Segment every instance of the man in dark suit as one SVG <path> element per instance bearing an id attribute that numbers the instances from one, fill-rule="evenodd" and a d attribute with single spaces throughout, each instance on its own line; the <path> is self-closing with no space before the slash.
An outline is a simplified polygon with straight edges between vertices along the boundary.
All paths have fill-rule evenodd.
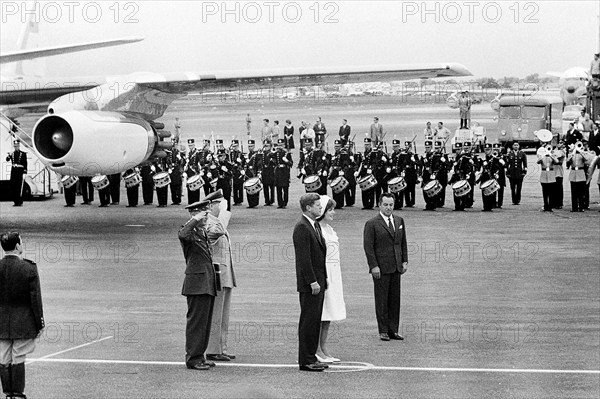
<path id="1" fill-rule="evenodd" d="M 18 139 L 13 140 L 14 152 L 8 154 L 6 158 L 6 162 L 11 162 L 10 185 L 11 195 L 15 206 L 22 206 L 23 200 L 23 195 L 24 177 L 27 172 L 27 154 L 20 150 L 20 140 Z"/>
<path id="2" fill-rule="evenodd" d="M 320 225 L 315 219 L 321 215 L 320 195 L 314 193 L 308 193 L 301 196 L 300 204 L 303 215 L 301 219 L 296 225 L 293 232 L 293 242 L 295 251 L 297 287 L 299 294 L 301 312 L 298 326 L 299 348 L 298 362 L 300 370 L 307 371 L 323 371 L 327 366 L 318 362 L 315 355 L 318 347 L 325 288 L 326 290 L 326 244 L 322 234 Z"/>
<path id="3" fill-rule="evenodd" d="M 186 368 L 197 370 L 207 370 L 215 365 L 212 361 L 206 360 L 205 355 L 209 340 L 214 301 L 218 289 L 215 269 L 213 265 L 209 241 L 205 227 L 207 222 L 209 201 L 206 199 L 187 206 L 190 213 L 191 218 L 181 229 L 178 234 L 186 262 L 185 277 L 182 290 L 182 295 L 186 296 L 188 305 L 186 331 Z"/>
<path id="4" fill-rule="evenodd" d="M 32 353 L 35 348 L 35 340 L 44 327 L 44 321 L 40 285 L 37 267 L 35 263 L 22 257 L 23 248 L 21 238 L 17 232 L 8 232 L 0 236 L 0 241 L 2 248 L 5 252 L 5 256 L 0 262 L 0 380 L 4 394 L 8 397 L 26 397 L 23 393 L 25 386 L 25 365 L 26 355 Z"/>
<path id="5" fill-rule="evenodd" d="M 370 272 L 373 278 L 377 322 L 380 339 L 387 342 L 391 339 L 400 340 L 405 339 L 399 334 L 400 302 L 400 291 L 401 275 L 407 271 L 408 262 L 406 234 L 404 220 L 400 217 L 393 215 L 394 204 L 395 200 L 392 193 L 382 193 L 379 202 L 380 214 L 365 223 L 364 232 L 364 248 Z"/>
<path id="6" fill-rule="evenodd" d="M 342 124 L 339 129 L 339 137 L 341 144 L 342 147 L 346 146 L 347 143 L 349 139 L 349 137 L 351 133 L 351 127 L 347 124 L 347 120 L 343 118 L 342 123 Z"/>

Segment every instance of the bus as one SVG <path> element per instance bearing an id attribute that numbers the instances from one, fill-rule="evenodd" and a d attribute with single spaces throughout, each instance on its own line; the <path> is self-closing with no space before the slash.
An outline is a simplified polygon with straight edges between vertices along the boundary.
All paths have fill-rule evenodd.
<path id="1" fill-rule="evenodd" d="M 498 101 L 498 141 L 504 145 L 511 142 L 518 142 L 523 147 L 539 147 L 540 143 L 538 137 L 534 134 L 541 129 L 547 129 L 553 133 L 553 138 L 552 143 L 556 144 L 562 132 L 562 121 L 563 101 L 560 96 L 515 96 L 510 95 L 501 97 Z"/>

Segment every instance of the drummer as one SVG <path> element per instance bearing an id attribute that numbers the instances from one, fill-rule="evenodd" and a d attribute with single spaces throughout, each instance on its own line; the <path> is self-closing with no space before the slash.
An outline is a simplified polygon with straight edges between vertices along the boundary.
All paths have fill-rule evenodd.
<path id="1" fill-rule="evenodd" d="M 446 188 L 448 184 L 448 172 L 450 167 L 450 163 L 445 149 L 445 141 L 436 140 L 434 143 L 435 148 L 435 152 L 434 157 L 439 164 L 438 167 L 438 173 L 436 174 L 436 178 L 439 182 L 442 188 L 442 189 L 438 196 L 437 195 L 438 200 L 437 207 L 444 207 L 445 203 L 446 192 Z"/>
<path id="2" fill-rule="evenodd" d="M 334 153 L 331 160 L 331 165 L 329 171 L 329 183 L 333 182 L 333 181 L 339 177 L 344 177 L 344 173 L 345 169 L 349 167 L 350 160 L 346 151 L 342 152 L 342 141 L 337 138 L 334 142 Z M 341 191 L 337 193 L 334 192 L 332 186 L 332 193 L 333 199 L 336 204 L 335 209 L 341 209 L 344 205 L 344 201 L 346 193 L 347 187 Z"/>
<path id="3" fill-rule="evenodd" d="M 472 189 L 469 192 L 466 196 L 466 204 L 465 208 L 468 209 L 472 208 L 474 203 L 474 196 L 476 176 L 475 171 L 479 170 L 480 166 L 480 160 L 477 155 L 473 153 L 475 149 L 469 141 L 463 142 L 463 156 L 468 157 L 469 164 L 471 165 L 471 173 L 468 175 L 467 180 Z"/>
<path id="4" fill-rule="evenodd" d="M 279 138 L 277 141 L 277 149 L 274 155 L 275 163 L 274 180 L 276 188 L 278 209 L 282 209 L 287 207 L 289 196 L 290 172 L 293 165 L 292 154 L 285 149 L 285 139 Z"/>
<path id="5" fill-rule="evenodd" d="M 484 150 L 485 156 L 482 162 L 481 168 L 480 187 L 484 186 L 486 182 L 493 181 L 497 183 L 496 179 L 498 178 L 498 166 L 492 154 L 492 144 L 487 142 L 484 146 Z M 489 195 L 485 195 L 482 189 L 482 195 L 483 207 L 482 211 L 487 212 L 492 212 L 496 202 L 496 191 Z"/>
<path id="6" fill-rule="evenodd" d="M 188 150 L 185 156 L 185 164 L 184 171 L 186 175 L 188 180 L 194 176 L 199 174 L 200 171 L 199 166 L 199 153 L 195 146 L 195 138 L 191 138 L 187 140 L 188 146 Z M 188 205 L 192 204 L 200 200 L 200 190 L 191 190 L 188 186 L 187 191 L 187 197 Z"/>
<path id="7" fill-rule="evenodd" d="M 157 180 L 155 179 L 155 184 L 158 202 L 158 206 L 156 207 L 162 208 L 167 206 L 168 200 L 168 183 L 162 187 L 156 187 Z M 166 159 L 162 157 L 162 159 L 158 161 L 155 165 L 156 173 L 152 178 L 156 178 L 159 174 L 169 179 L 170 179 L 168 172 L 168 168 Z"/>
<path id="8" fill-rule="evenodd" d="M 497 163 L 498 175 L 497 181 L 500 187 L 497 193 L 497 199 L 495 207 L 502 210 L 504 191 L 506 184 L 506 170 L 507 160 L 502 147 L 499 143 L 493 143 L 493 154 Z"/>
<path id="9" fill-rule="evenodd" d="M 73 207 L 76 201 L 77 185 L 77 181 L 77 177 L 73 177 L 65 175 L 61 180 L 63 184 L 64 194 L 65 201 L 66 203 L 65 207 Z M 74 183 L 73 180 L 74 179 L 76 180 Z M 66 186 L 69 185 L 69 187 Z"/>
<path id="10" fill-rule="evenodd" d="M 420 159 L 417 154 L 413 153 L 413 141 L 404 141 L 405 151 L 402 153 L 401 158 L 402 172 L 407 186 L 403 192 L 406 206 L 412 208 L 415 204 L 415 187 L 418 179 Z"/>
<path id="11" fill-rule="evenodd" d="M 373 174 L 374 169 L 376 166 L 376 155 L 372 149 L 372 141 L 370 137 L 365 137 L 364 142 L 364 151 L 360 158 L 362 161 L 357 172 L 356 173 L 359 180 Z M 363 205 L 363 210 L 368 210 L 373 209 L 375 201 L 375 189 L 374 187 L 367 190 L 361 190 L 362 201 Z"/>
<path id="12" fill-rule="evenodd" d="M 128 183 L 127 178 L 132 176 L 139 175 L 137 169 L 138 168 L 130 168 L 123 173 L 123 177 L 125 181 L 126 185 L 126 190 L 128 203 L 127 207 L 137 207 L 139 198 L 139 182 L 141 182 L 141 177 L 136 184 L 132 184 Z"/>
<path id="13" fill-rule="evenodd" d="M 245 169 L 246 159 L 244 155 L 239 148 L 239 140 L 233 139 L 231 143 L 230 156 L 230 160 L 233 165 L 233 180 L 232 189 L 233 201 L 233 205 L 241 205 L 243 201 L 243 185 L 245 178 L 241 172 Z"/>
<path id="14" fill-rule="evenodd" d="M 255 150 L 255 139 L 248 139 L 248 152 L 247 157 L 246 168 L 243 172 L 248 179 L 255 178 L 259 178 L 262 170 L 263 160 L 263 152 Z M 253 194 L 247 194 L 248 204 L 248 208 L 255 208 L 259 203 L 260 195 L 260 191 Z"/>
<path id="15" fill-rule="evenodd" d="M 473 172 L 473 166 L 470 158 L 470 154 L 468 150 L 463 148 L 463 143 L 458 142 L 454 145 L 457 155 L 455 159 L 453 167 L 454 173 L 449 182 L 453 188 L 453 195 L 455 206 L 454 211 L 464 211 L 466 207 L 468 199 L 468 194 L 461 195 L 457 195 L 455 188 L 461 187 L 462 188 L 466 185 L 470 185 L 472 192 L 472 188 L 468 181 Z"/>
<path id="16" fill-rule="evenodd" d="M 425 153 L 422 159 L 422 166 L 423 170 L 422 175 L 422 188 L 425 189 L 430 182 L 435 181 L 437 182 L 436 177 L 438 172 L 439 164 L 436 156 L 432 152 L 432 146 L 433 144 L 431 140 L 426 140 L 424 143 Z M 426 205 L 423 211 L 435 211 L 436 208 L 439 201 L 438 196 L 440 194 L 430 197 L 428 196 L 424 189 L 423 195 Z"/>
<path id="17" fill-rule="evenodd" d="M 400 140 L 392 139 L 392 145 L 393 151 L 390 158 L 390 172 L 388 175 L 388 181 L 394 178 L 399 177 L 404 177 L 403 164 L 405 160 L 404 154 L 401 151 L 400 144 Z M 399 191 L 393 193 L 395 199 L 394 206 L 394 210 L 401 210 L 403 207 L 404 199 L 404 195 L 403 191 Z"/>

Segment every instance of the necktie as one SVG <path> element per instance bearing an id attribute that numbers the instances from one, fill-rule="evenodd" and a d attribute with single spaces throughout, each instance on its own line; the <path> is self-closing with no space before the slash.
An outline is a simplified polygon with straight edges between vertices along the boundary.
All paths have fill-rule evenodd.
<path id="1" fill-rule="evenodd" d="M 323 242 L 323 239 L 321 227 L 319 223 L 320 222 L 315 222 L 315 229 L 317 233 L 318 238 L 320 242 Z"/>
<path id="2" fill-rule="evenodd" d="M 391 217 L 392 216 L 388 217 L 388 226 L 392 232 L 393 230 L 394 232 L 394 227 L 393 222 Z"/>

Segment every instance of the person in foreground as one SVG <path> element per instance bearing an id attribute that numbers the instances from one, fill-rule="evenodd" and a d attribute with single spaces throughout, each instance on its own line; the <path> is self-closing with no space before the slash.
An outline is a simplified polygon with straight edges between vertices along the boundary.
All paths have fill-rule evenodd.
<path id="1" fill-rule="evenodd" d="M 205 199 L 185 207 L 189 210 L 191 218 L 180 230 L 178 234 L 186 262 L 185 277 L 182 290 L 182 295 L 186 296 L 188 305 L 186 329 L 186 368 L 197 370 L 207 370 L 216 364 L 206 359 L 205 354 L 208 344 L 214 303 L 217 291 L 217 283 L 215 271 L 213 267 L 209 241 L 205 228 L 208 217 L 210 201 Z"/>
<path id="2" fill-rule="evenodd" d="M 380 214 L 366 222 L 364 229 L 364 247 L 369 269 L 373 279 L 376 314 L 380 340 L 389 341 L 390 339 L 403 340 L 403 336 L 399 334 L 401 277 L 407 270 L 408 264 L 406 231 L 403 218 L 393 215 L 394 197 L 391 193 L 383 193 L 379 201 Z"/>
<path id="3" fill-rule="evenodd" d="M 320 197 L 317 193 L 308 193 L 301 196 L 300 205 L 303 215 L 296 225 L 293 232 L 293 241 L 295 253 L 296 274 L 300 305 L 300 315 L 298 329 L 299 347 L 298 362 L 300 370 L 320 372 L 329 366 L 317 361 L 316 354 L 319 342 L 321 319 L 323 308 L 324 294 L 326 287 L 326 244 L 319 224 L 316 220 L 322 213 Z"/>
<path id="4" fill-rule="evenodd" d="M 328 196 L 322 194 L 320 201 L 322 212 L 317 221 L 321 226 L 322 233 L 326 244 L 326 256 L 327 288 L 324 295 L 324 300 L 323 311 L 321 319 L 321 327 L 319 343 L 316 355 L 318 361 L 324 363 L 340 362 L 340 359 L 334 357 L 329 354 L 326 344 L 331 321 L 338 321 L 346 318 L 346 309 L 343 294 L 342 278 L 340 264 L 339 240 L 337 235 L 331 225 L 335 212 L 336 202 Z"/>
<path id="5" fill-rule="evenodd" d="M 0 379 L 3 391 L 7 398 L 26 398 L 24 393 L 25 383 L 25 365 L 26 355 L 32 353 L 35 348 L 35 340 L 44 327 L 43 311 L 40 284 L 36 263 L 22 258 L 23 247 L 19 233 L 9 232 L 0 236 L 1 247 L 5 252 L 5 256 L 0 262 Z"/>

